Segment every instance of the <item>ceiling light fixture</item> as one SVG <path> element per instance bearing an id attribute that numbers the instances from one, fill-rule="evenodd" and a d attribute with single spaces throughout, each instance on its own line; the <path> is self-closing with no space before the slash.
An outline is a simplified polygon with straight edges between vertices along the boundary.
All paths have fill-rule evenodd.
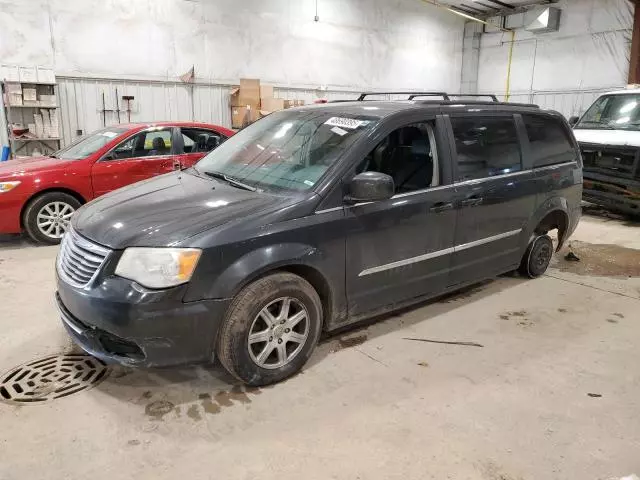
<path id="1" fill-rule="evenodd" d="M 315 12 L 314 21 L 317 22 L 319 21 L 318 8 L 318 0 L 316 0 L 315 5 Z"/>

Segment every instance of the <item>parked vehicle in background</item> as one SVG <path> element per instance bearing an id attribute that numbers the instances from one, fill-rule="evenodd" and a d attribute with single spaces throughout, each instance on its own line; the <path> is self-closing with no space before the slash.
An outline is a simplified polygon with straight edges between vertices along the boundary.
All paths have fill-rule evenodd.
<path id="1" fill-rule="evenodd" d="M 558 229 L 559 249 L 576 228 L 580 217 L 582 175 L 579 149 L 563 116 L 532 105 L 450 100 L 434 101 L 360 101 L 309 106 L 274 112 L 239 132 L 188 170 L 170 174 L 111 193 L 78 210 L 58 255 L 56 300 L 64 326 L 77 344 L 97 357 L 131 366 L 159 366 L 211 361 L 215 357 L 236 377 L 249 385 L 264 385 L 285 379 L 301 369 L 310 356 L 323 329 L 329 331 L 516 269 L 531 278 L 544 274 L 555 248 L 547 232 Z"/>
<path id="2" fill-rule="evenodd" d="M 106 193 L 124 186 L 178 169 L 189 167 L 232 135 L 233 131 L 216 125 L 188 122 L 160 122 L 152 123 L 121 124 L 105 128 L 79 139 L 69 146 L 47 156 L 19 159 L 0 163 L 0 233 L 19 233 L 25 230 L 34 241 L 52 244 L 59 243 L 68 226 L 72 214 L 83 204 Z"/>
<path id="3" fill-rule="evenodd" d="M 618 212 L 640 216 L 640 90 L 635 89 L 610 92 L 599 97 L 581 118 L 573 117 L 569 122 L 574 124 L 574 133 L 581 148 L 584 164 L 584 186 L 583 199 Z"/>

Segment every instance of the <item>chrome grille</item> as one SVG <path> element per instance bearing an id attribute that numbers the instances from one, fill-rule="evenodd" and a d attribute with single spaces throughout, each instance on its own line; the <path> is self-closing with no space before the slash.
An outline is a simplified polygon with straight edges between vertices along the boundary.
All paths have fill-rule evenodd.
<path id="1" fill-rule="evenodd" d="M 62 240 L 57 262 L 58 273 L 63 277 L 66 282 L 77 287 L 85 287 L 94 279 L 110 252 L 110 250 L 94 243 L 80 236 L 71 229 L 69 230 Z"/>

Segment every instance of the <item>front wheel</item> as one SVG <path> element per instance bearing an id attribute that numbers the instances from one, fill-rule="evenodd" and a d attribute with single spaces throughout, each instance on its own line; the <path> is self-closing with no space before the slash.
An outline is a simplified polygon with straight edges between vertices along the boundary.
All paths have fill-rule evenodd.
<path id="1" fill-rule="evenodd" d="M 542 235 L 537 237 L 531 242 L 524 255 L 519 269 L 521 274 L 530 278 L 537 278 L 545 273 L 550 263 L 553 253 L 553 243 L 551 239 L 548 235 Z"/>
<path id="2" fill-rule="evenodd" d="M 82 204 L 74 197 L 66 193 L 60 192 L 50 192 L 41 195 L 30 202 L 24 212 L 23 223 L 26 231 L 33 240 L 40 243 L 51 244 L 56 244 L 60 242 L 64 234 L 68 228 L 71 217 Z"/>
<path id="3" fill-rule="evenodd" d="M 299 276 L 288 273 L 277 273 L 258 280 L 245 287 L 233 300 L 219 334 L 217 346 L 217 354 L 224 368 L 237 378 L 250 386 L 262 386 L 278 382 L 287 378 L 299 371 L 311 356 L 320 335 L 322 323 L 322 306 L 318 294 L 310 284 Z"/>

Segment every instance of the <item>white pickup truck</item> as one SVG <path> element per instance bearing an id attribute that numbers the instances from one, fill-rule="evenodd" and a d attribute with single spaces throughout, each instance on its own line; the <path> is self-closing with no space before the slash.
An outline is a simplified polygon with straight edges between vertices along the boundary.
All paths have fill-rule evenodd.
<path id="1" fill-rule="evenodd" d="M 640 216 L 640 89 L 628 89 L 604 94 L 598 98 L 582 117 L 573 117 L 568 121 L 573 127 L 575 136 L 580 145 L 584 162 L 584 184 L 583 197 L 586 201 L 604 206 L 612 210 Z"/>

